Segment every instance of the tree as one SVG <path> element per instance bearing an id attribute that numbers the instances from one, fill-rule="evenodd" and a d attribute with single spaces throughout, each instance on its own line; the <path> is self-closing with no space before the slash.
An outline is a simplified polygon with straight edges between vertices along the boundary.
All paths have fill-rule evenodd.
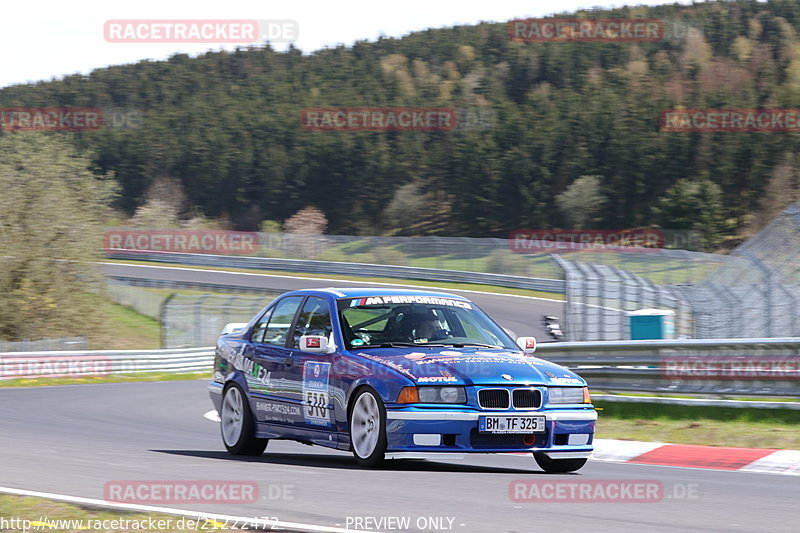
<path id="1" fill-rule="evenodd" d="M 556 202 L 563 216 L 577 229 L 584 228 L 591 224 L 593 218 L 601 213 L 606 201 L 605 197 L 601 191 L 601 181 L 599 176 L 594 175 L 580 176 L 563 192 L 557 196 Z"/>
<path id="2" fill-rule="evenodd" d="M 430 211 L 431 195 L 424 192 L 418 183 L 413 182 L 401 186 L 396 189 L 392 198 L 383 213 L 386 223 L 389 228 L 407 231 L 420 222 Z"/>
<path id="3" fill-rule="evenodd" d="M 695 182 L 680 178 L 666 193 L 664 197 L 660 198 L 654 211 L 661 228 L 668 230 L 693 230 L 701 233 L 707 248 L 713 248 L 719 244 L 721 235 L 724 228 L 724 218 L 720 187 L 707 179 L 701 179 Z"/>
<path id="4" fill-rule="evenodd" d="M 89 334 L 97 329 L 102 320 L 91 293 L 101 286 L 102 279 L 94 265 L 102 247 L 102 223 L 114 189 L 109 176 L 97 176 L 89 170 L 90 160 L 77 152 L 71 143 L 61 138 L 41 133 L 0 134 L 0 231 L 0 338 L 13 341 L 18 340 Z"/>
<path id="5" fill-rule="evenodd" d="M 294 256 L 309 259 L 316 259 L 328 248 L 328 241 L 322 236 L 327 226 L 327 218 L 321 210 L 311 205 L 302 209 L 287 219 L 284 223 L 284 231 L 290 235 L 285 235 L 286 241 L 285 249 Z"/>
<path id="6" fill-rule="evenodd" d="M 316 207 L 309 206 L 302 209 L 287 219 L 284 223 L 284 230 L 289 233 L 304 234 L 323 234 L 327 226 L 327 219 L 324 213 Z"/>
<path id="7" fill-rule="evenodd" d="M 144 204 L 135 221 L 148 225 L 174 224 L 174 210 L 157 199 L 148 204 L 148 187 L 161 175 L 183 183 L 187 204 L 177 210 L 180 226 L 191 212 L 198 215 L 191 225 L 209 225 L 200 215 L 220 221 L 218 226 L 254 230 L 264 218 L 281 222 L 310 204 L 324 211 L 330 234 L 396 233 L 505 237 L 511 229 L 578 225 L 613 228 L 648 226 L 657 203 L 683 176 L 708 177 L 722 189 L 722 218 L 736 221 L 723 231 L 739 229 L 763 208 L 779 204 L 787 182 L 781 177 L 768 186 L 784 154 L 800 152 L 799 135 L 751 133 L 671 132 L 659 126 L 662 111 L 678 108 L 797 108 L 800 103 L 800 5 L 797 1 L 738 1 L 579 11 L 575 16 L 591 18 L 651 18 L 665 21 L 665 39 L 634 44 L 509 41 L 505 22 L 418 31 L 401 38 L 382 38 L 305 54 L 293 47 L 284 53 L 262 46 L 108 67 L 52 81 L 0 88 L 0 107 L 51 106 L 109 106 L 142 111 L 139 126 L 111 127 L 70 137 L 79 149 L 92 149 L 97 172 L 112 171 L 122 190 L 115 206 L 131 216 Z M 305 107 L 381 107 L 455 108 L 459 123 L 451 132 L 317 132 L 302 128 L 298 118 Z M 561 210 L 555 199 L 579 176 L 602 175 L 603 208 L 589 215 L 567 203 Z M 491 111 L 494 121 L 476 129 L 465 120 L 471 110 Z M 561 200 L 598 207 L 582 195 L 568 191 Z M 408 201 L 411 182 L 422 194 L 418 210 Z M 413 221 L 404 227 L 387 224 L 387 216 L 406 217 Z M 790 161 L 792 176 L 800 174 L 800 158 Z"/>
<path id="8" fill-rule="evenodd" d="M 800 181 L 794 169 L 793 158 L 792 154 L 786 154 L 783 160 L 774 167 L 769 181 L 760 202 L 760 209 L 753 218 L 752 230 L 758 231 L 778 216 L 786 207 L 800 198 Z"/>

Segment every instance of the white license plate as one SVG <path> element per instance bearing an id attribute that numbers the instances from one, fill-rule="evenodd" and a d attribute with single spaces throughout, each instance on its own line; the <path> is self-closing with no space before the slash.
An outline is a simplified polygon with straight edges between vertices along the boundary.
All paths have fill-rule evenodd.
<path id="1" fill-rule="evenodd" d="M 533 433 L 541 433 L 545 431 L 545 416 L 481 416 L 479 419 L 479 432 L 484 433 L 526 434 Z"/>

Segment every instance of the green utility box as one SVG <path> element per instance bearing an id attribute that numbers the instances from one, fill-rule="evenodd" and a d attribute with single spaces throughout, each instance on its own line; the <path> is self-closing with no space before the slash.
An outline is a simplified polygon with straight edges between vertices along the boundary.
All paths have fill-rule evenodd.
<path id="1" fill-rule="evenodd" d="M 643 309 L 636 311 L 628 312 L 629 327 L 631 340 L 668 339 L 675 339 L 675 312 L 671 310 L 657 309 Z"/>

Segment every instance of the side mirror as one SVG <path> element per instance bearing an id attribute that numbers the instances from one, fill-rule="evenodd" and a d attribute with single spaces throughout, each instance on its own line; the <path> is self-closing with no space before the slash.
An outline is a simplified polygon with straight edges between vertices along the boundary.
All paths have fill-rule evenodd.
<path id="1" fill-rule="evenodd" d="M 304 352 L 315 353 L 323 353 L 321 354 L 331 353 L 330 348 L 335 348 L 335 345 L 329 345 L 328 338 L 324 336 L 316 335 L 302 335 L 299 341 L 300 350 Z"/>
<path id="2" fill-rule="evenodd" d="M 244 328 L 249 324 L 246 323 L 227 323 L 224 327 L 220 335 L 225 335 L 231 333 L 237 332 Z"/>
<path id="3" fill-rule="evenodd" d="M 526 355 L 529 355 L 534 353 L 536 349 L 536 339 L 533 337 L 518 337 L 516 340 L 517 345 L 521 348 Z"/>

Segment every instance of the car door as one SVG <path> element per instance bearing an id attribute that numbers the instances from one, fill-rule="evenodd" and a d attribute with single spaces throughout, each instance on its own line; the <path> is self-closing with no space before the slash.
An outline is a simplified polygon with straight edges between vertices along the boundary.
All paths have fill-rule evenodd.
<path id="1" fill-rule="evenodd" d="M 303 422 L 302 411 L 290 401 L 289 383 L 286 378 L 292 367 L 291 351 L 286 345 L 298 311 L 304 299 L 304 296 L 290 296 L 282 299 L 274 306 L 257 322 L 252 331 L 251 338 L 254 366 L 248 381 L 251 387 L 252 410 L 258 420 L 267 423 L 293 426 Z"/>
<path id="2" fill-rule="evenodd" d="M 333 343 L 331 313 L 331 307 L 326 299 L 310 295 L 304 303 L 296 321 L 291 338 L 291 349 L 292 367 L 286 378 L 290 381 L 291 403 L 302 410 L 304 428 L 311 430 L 331 430 L 334 426 L 332 379 L 332 356 L 328 354 L 304 352 L 300 350 L 300 337 L 304 335 L 319 335 L 327 337 Z"/>

